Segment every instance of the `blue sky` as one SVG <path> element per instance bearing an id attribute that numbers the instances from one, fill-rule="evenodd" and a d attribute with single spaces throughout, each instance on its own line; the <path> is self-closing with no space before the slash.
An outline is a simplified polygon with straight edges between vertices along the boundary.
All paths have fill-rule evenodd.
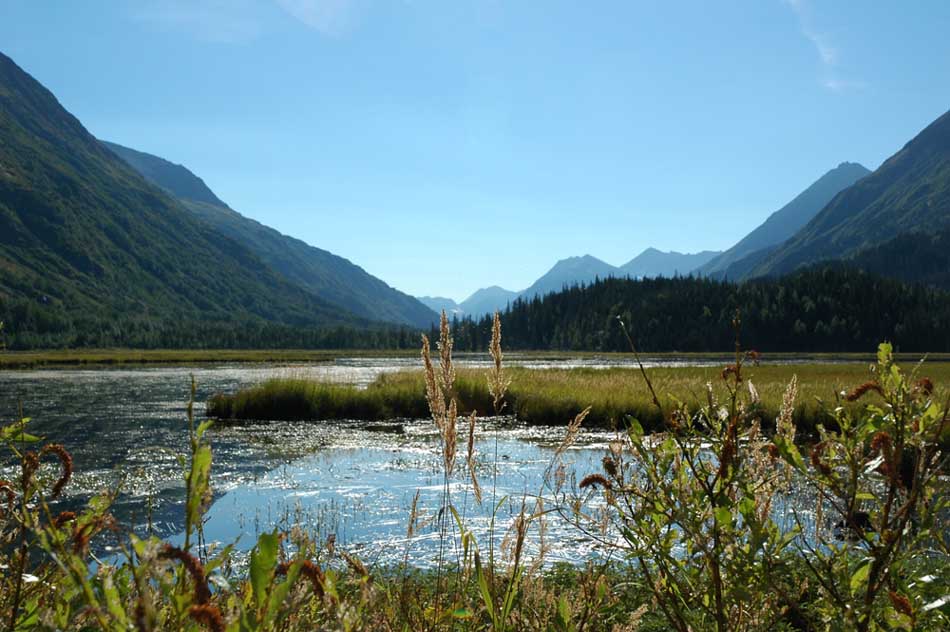
<path id="1" fill-rule="evenodd" d="M 233 209 L 340 255 L 410 294 L 441 294 L 461 299 L 482 285 L 524 288 L 562 257 L 590 253 L 618 266 L 649 246 L 684 251 L 727 248 L 828 169 L 848 159 L 873 169 L 950 105 L 950 1 L 828 3 L 812 0 L 558 2 L 325 0 L 144 0 L 137 2 L 4 0 L 0 7 L 0 48 L 55 94 L 96 135 L 184 164 L 202 177 Z"/>

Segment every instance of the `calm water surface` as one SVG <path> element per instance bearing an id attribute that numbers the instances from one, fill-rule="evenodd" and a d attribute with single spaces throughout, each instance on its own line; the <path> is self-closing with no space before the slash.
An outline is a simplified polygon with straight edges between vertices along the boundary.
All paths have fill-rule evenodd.
<path id="1" fill-rule="evenodd" d="M 407 420 L 378 424 L 342 420 L 327 422 L 277 422 L 211 430 L 215 501 L 207 515 L 206 538 L 249 548 L 257 534 L 275 527 L 302 526 L 322 537 L 335 533 L 337 542 L 379 563 L 399 562 L 405 557 L 419 565 L 431 564 L 438 540 L 435 520 L 443 490 L 438 437 L 430 420 Z M 187 447 L 186 409 L 192 374 L 197 384 L 196 418 L 204 419 L 204 403 L 214 391 L 231 391 L 276 376 L 307 376 L 365 386 L 381 373 L 419 366 L 418 360 L 409 358 L 359 359 L 305 365 L 229 365 L 190 368 L 166 367 L 46 370 L 0 372 L 0 420 L 14 420 L 21 404 L 33 433 L 66 445 L 74 456 L 77 471 L 64 502 L 78 506 L 96 492 L 122 483 L 123 492 L 114 511 L 119 519 L 142 533 L 150 523 L 158 534 L 175 539 L 180 530 L 184 492 L 177 458 Z M 497 499 L 508 498 L 499 511 L 498 539 L 526 501 L 534 508 L 534 496 L 544 493 L 544 473 L 564 432 L 559 428 L 528 428 L 498 419 L 481 419 L 476 443 L 480 479 L 487 500 L 481 508 L 474 503 L 471 485 L 461 471 L 450 484 L 454 503 L 466 516 L 467 527 L 482 535 L 487 534 L 492 494 Z M 591 545 L 567 525 L 553 517 L 546 522 L 549 559 L 578 560 L 592 553 Z M 601 432 L 586 432 L 564 460 L 580 476 L 597 469 L 611 435 Z M 539 368 L 580 366 L 597 367 L 618 366 L 617 360 L 515 360 L 510 363 Z M 410 508 L 418 491 L 421 520 L 413 541 L 406 540 Z M 482 360 L 466 359 L 463 366 L 488 366 Z M 11 477 L 9 462 L 0 477 Z M 662 364 L 684 364 L 667 360 Z"/>

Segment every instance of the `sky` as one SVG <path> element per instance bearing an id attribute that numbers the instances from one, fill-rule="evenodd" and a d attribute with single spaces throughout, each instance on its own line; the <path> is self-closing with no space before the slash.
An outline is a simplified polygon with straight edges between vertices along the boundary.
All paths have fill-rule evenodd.
<path id="1" fill-rule="evenodd" d="M 654 1 L 587 2 L 470 0 L 86 0 L 1 0 L 0 49 L 43 84 L 95 135 L 184 165 L 202 178 L 220 198 L 242 214 L 340 255 L 406 293 L 464 298 L 479 287 L 497 284 L 515 290 L 526 288 L 561 258 L 588 253 L 619 266 L 647 247 L 688 252 L 727 248 L 828 170 L 845 160 L 875 168 L 950 106 L 950 3 L 943 0 L 841 2 L 816 0 Z"/>

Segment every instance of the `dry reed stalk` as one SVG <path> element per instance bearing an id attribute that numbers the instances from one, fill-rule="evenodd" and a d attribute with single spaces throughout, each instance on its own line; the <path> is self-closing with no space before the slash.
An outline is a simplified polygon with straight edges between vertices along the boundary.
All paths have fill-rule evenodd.
<path id="1" fill-rule="evenodd" d="M 452 358 L 453 340 L 451 336 L 447 317 L 444 309 L 441 314 L 440 323 L 440 338 L 438 346 L 440 354 L 441 384 L 447 398 L 451 397 L 454 386 L 455 374 Z"/>
<path id="2" fill-rule="evenodd" d="M 445 401 L 443 392 L 439 385 L 435 370 L 431 359 L 430 348 L 430 344 L 427 336 L 422 335 L 422 357 L 425 369 L 426 399 L 428 403 L 432 417 L 438 429 L 442 432 L 442 424 L 445 414 Z"/>
<path id="3" fill-rule="evenodd" d="M 468 449 L 466 459 L 471 480 L 473 485 L 474 495 L 477 503 L 481 505 L 482 499 L 482 494 L 476 471 L 475 447 L 475 437 L 476 411 L 473 410 L 469 416 Z"/>
<path id="4" fill-rule="evenodd" d="M 574 444 L 579 433 L 582 423 L 591 411 L 591 406 L 589 406 L 576 415 L 574 419 L 569 423 L 565 437 L 562 442 L 556 450 L 554 457 L 556 458 L 562 454 Z"/>
<path id="5" fill-rule="evenodd" d="M 492 336 L 489 349 L 490 354 L 493 360 L 493 365 L 488 374 L 488 384 L 489 392 L 493 399 L 493 407 L 496 415 L 500 414 L 505 406 L 504 398 L 511 381 L 504 373 L 502 363 L 503 357 L 501 345 L 501 324 L 499 312 L 495 311 L 492 329 Z"/>
<path id="6" fill-rule="evenodd" d="M 795 403 L 798 393 L 798 386 L 797 375 L 793 375 L 785 391 L 779 414 L 776 420 L 776 433 L 781 436 L 789 443 L 793 443 L 795 438 L 796 432 L 793 416 Z"/>
<path id="7" fill-rule="evenodd" d="M 407 539 L 411 539 L 415 533 L 417 521 L 419 517 L 418 503 L 420 496 L 420 491 L 417 490 L 413 498 L 409 518 L 409 523 L 407 529 Z"/>
<path id="8" fill-rule="evenodd" d="M 455 458 L 457 450 L 457 404 L 455 399 L 452 399 L 449 405 L 447 413 L 444 422 L 443 439 L 443 443 L 445 470 L 447 476 L 451 476 L 454 470 Z"/>

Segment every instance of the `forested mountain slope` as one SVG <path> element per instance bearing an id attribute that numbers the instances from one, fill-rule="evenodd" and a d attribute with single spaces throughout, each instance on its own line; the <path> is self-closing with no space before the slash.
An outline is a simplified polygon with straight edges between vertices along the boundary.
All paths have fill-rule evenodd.
<path id="1" fill-rule="evenodd" d="M 73 336 L 73 344 L 82 344 L 82 321 L 104 322 L 121 337 L 121 328 L 147 329 L 163 322 L 202 321 L 266 321 L 305 328 L 368 323 L 288 282 L 248 249 L 223 236 L 102 146 L 51 94 L 10 59 L 0 53 L 0 318 L 7 321 L 8 334 L 28 326 L 39 335 L 55 329 L 62 340 Z"/>
<path id="2" fill-rule="evenodd" d="M 218 198 L 202 180 L 183 166 L 174 164 L 162 158 L 112 143 L 103 141 L 108 148 L 128 163 L 147 179 L 177 197 L 186 207 L 221 233 L 240 243 L 289 280 L 324 300 L 367 319 L 427 328 L 438 317 L 433 311 L 416 299 L 394 289 L 344 258 L 291 237 L 236 212 Z"/>
<path id="3" fill-rule="evenodd" d="M 933 122 L 876 170 L 836 196 L 802 229 L 753 268 L 748 276 L 777 275 L 790 272 L 801 266 L 832 259 L 845 259 L 858 253 L 863 249 L 887 242 L 904 233 L 913 231 L 929 234 L 950 226 L 950 111 Z"/>

